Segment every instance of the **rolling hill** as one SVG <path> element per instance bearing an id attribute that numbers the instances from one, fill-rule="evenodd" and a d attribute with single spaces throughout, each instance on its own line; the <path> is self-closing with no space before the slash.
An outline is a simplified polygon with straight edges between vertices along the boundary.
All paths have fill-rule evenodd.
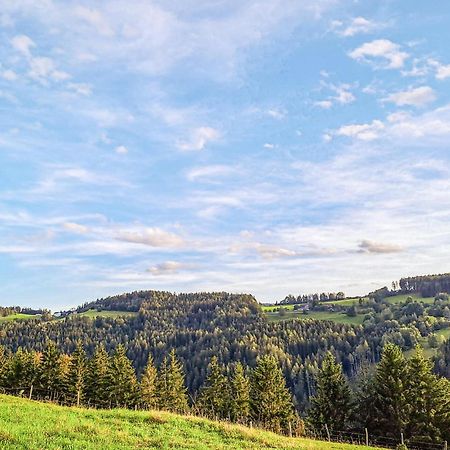
<path id="1" fill-rule="evenodd" d="M 141 448 L 150 449 L 247 450 L 283 449 L 316 450 L 328 449 L 341 450 L 363 450 L 371 447 L 325 442 L 300 438 L 287 438 L 270 432 L 189 416 L 182 416 L 160 411 L 98 410 L 64 407 L 4 395 L 0 395 L 0 446 L 3 450 L 38 449 L 55 449 L 89 450 L 136 449 Z"/>

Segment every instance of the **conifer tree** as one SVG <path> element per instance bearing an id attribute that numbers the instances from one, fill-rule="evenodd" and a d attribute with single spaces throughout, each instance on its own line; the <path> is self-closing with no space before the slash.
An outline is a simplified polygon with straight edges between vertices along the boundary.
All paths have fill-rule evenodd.
<path id="1" fill-rule="evenodd" d="M 74 398 L 75 404 L 79 407 L 85 396 L 86 386 L 87 365 L 87 361 L 85 352 L 80 341 L 78 341 L 75 351 L 72 354 L 69 363 L 69 369 L 66 381 L 67 385 L 67 390 L 70 396 Z"/>
<path id="2" fill-rule="evenodd" d="M 6 352 L 4 347 L 0 345 L 0 386 L 5 386 L 7 383 L 7 378 L 8 376 L 10 359 L 6 353 Z"/>
<path id="3" fill-rule="evenodd" d="M 403 431 L 408 420 L 408 412 L 405 387 L 407 374 L 406 369 L 406 361 L 400 348 L 393 344 L 387 344 L 383 350 L 382 357 L 376 369 L 374 384 L 374 399 L 367 407 L 374 407 L 374 412 L 376 432 L 381 435 L 398 438 Z"/>
<path id="4" fill-rule="evenodd" d="M 323 430 L 326 424 L 330 430 L 344 430 L 351 415 L 351 392 L 348 383 L 343 374 L 341 365 L 337 363 L 335 358 L 329 351 L 325 357 L 317 377 L 316 395 L 311 400 L 311 406 L 308 417 L 308 421 L 316 430 Z"/>
<path id="5" fill-rule="evenodd" d="M 86 377 L 86 397 L 88 401 L 92 406 L 103 407 L 109 406 L 108 379 L 109 356 L 102 343 L 101 345 L 96 347 L 93 357 L 89 360 Z"/>
<path id="6" fill-rule="evenodd" d="M 228 418 L 230 414 L 230 400 L 229 383 L 227 378 L 224 374 L 223 368 L 219 365 L 217 357 L 213 356 L 208 367 L 208 374 L 204 384 L 201 389 L 197 404 L 200 411 L 211 418 L 224 419 Z"/>
<path id="7" fill-rule="evenodd" d="M 258 361 L 256 368 L 252 371 L 251 382 L 251 412 L 252 418 L 265 428 L 275 431 L 280 431 L 287 428 L 290 421 L 294 419 L 294 409 L 290 392 L 287 388 L 283 374 L 274 356 L 262 356 Z"/>
<path id="8" fill-rule="evenodd" d="M 53 341 L 48 341 L 47 345 L 42 354 L 41 361 L 39 367 L 39 383 L 44 395 L 47 396 L 52 400 L 58 397 L 61 393 L 63 389 L 63 376 L 62 357 Z"/>
<path id="9" fill-rule="evenodd" d="M 153 358 L 149 354 L 148 360 L 141 379 L 140 387 L 141 395 L 141 399 L 143 406 L 147 409 L 155 409 L 157 406 L 157 370 L 154 364 Z"/>
<path id="10" fill-rule="evenodd" d="M 408 403 L 408 423 L 406 435 L 415 440 L 420 441 L 428 440 L 437 441 L 441 438 L 439 429 L 436 425 L 435 415 L 439 407 L 440 396 L 438 379 L 432 372 L 432 366 L 431 362 L 425 358 L 421 349 L 417 348 L 415 354 L 408 360 L 407 370 L 406 395 Z"/>
<path id="11" fill-rule="evenodd" d="M 109 362 L 108 373 L 107 377 L 108 383 L 108 389 L 111 403 L 113 406 L 130 408 L 135 406 L 138 402 L 139 391 L 138 384 L 135 372 L 131 362 L 126 355 L 125 349 L 123 345 L 118 345 L 112 357 Z"/>
<path id="12" fill-rule="evenodd" d="M 247 423 L 250 413 L 250 382 L 244 371 L 243 365 L 239 362 L 238 362 L 235 367 L 231 380 L 231 419 L 236 422 L 241 423 Z"/>
<path id="13" fill-rule="evenodd" d="M 182 364 L 176 358 L 175 350 L 173 348 L 168 357 L 165 357 L 159 371 L 158 377 L 157 388 L 158 404 L 161 409 L 179 413 L 185 413 L 188 409 L 188 403 L 187 390 L 185 386 L 184 375 Z"/>
<path id="14" fill-rule="evenodd" d="M 11 358 L 7 377 L 8 379 L 7 384 L 12 387 L 18 387 L 28 391 L 28 395 L 33 386 L 38 375 L 37 371 L 38 367 L 37 354 L 33 352 L 24 351 L 20 346 L 16 353 Z"/>

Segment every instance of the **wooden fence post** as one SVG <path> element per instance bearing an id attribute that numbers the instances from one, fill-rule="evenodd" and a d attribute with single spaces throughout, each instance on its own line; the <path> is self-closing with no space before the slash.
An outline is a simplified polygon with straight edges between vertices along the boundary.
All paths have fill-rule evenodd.
<path id="1" fill-rule="evenodd" d="M 365 442 L 366 446 L 369 446 L 369 437 L 368 430 L 369 429 L 365 428 Z"/>
<path id="2" fill-rule="evenodd" d="M 447 441 L 444 441 L 444 450 L 448 450 L 448 445 Z"/>
<path id="3" fill-rule="evenodd" d="M 29 399 L 30 401 L 32 398 L 33 386 L 33 385 L 30 386 Z"/>
<path id="4" fill-rule="evenodd" d="M 327 424 L 325 424 L 325 428 L 327 435 L 328 442 L 329 441 L 331 441 L 330 433 L 328 428 Z"/>
<path id="5" fill-rule="evenodd" d="M 401 444 L 404 445 L 404 436 L 402 432 L 401 435 Z"/>
<path id="6" fill-rule="evenodd" d="M 292 428 L 291 421 L 289 421 L 289 437 L 292 437 Z"/>

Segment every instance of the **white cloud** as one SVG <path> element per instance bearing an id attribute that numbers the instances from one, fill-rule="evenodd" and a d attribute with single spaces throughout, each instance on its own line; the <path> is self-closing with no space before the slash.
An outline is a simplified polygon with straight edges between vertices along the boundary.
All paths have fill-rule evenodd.
<path id="1" fill-rule="evenodd" d="M 16 73 L 12 70 L 8 69 L 9 70 L 4 70 L 1 74 L 1 76 L 5 79 L 9 81 L 15 81 L 18 77 Z"/>
<path id="2" fill-rule="evenodd" d="M 314 105 L 323 109 L 329 109 L 332 107 L 333 103 L 331 100 L 321 100 L 323 101 L 318 101 L 314 102 Z"/>
<path id="3" fill-rule="evenodd" d="M 375 242 L 367 240 L 362 240 L 359 245 L 360 252 L 379 254 L 394 253 L 398 253 L 403 251 L 402 247 L 398 245 L 386 243 Z"/>
<path id="4" fill-rule="evenodd" d="M 436 95 L 434 91 L 431 87 L 427 86 L 424 86 L 412 89 L 395 93 L 389 95 L 385 100 L 386 101 L 392 102 L 399 106 L 411 105 L 414 106 L 422 106 L 428 103 L 432 102 L 436 99 Z"/>
<path id="5" fill-rule="evenodd" d="M 409 57 L 409 54 L 401 50 L 399 45 L 387 39 L 378 39 L 364 44 L 350 52 L 349 56 L 353 59 L 360 61 L 364 61 L 373 62 L 373 59 L 378 60 L 383 60 L 387 63 L 382 68 L 395 69 L 403 68 L 405 60 Z"/>
<path id="6" fill-rule="evenodd" d="M 199 151 L 204 149 L 206 145 L 210 142 L 216 141 L 220 136 L 219 131 L 213 128 L 204 126 L 196 128 L 192 132 L 189 141 L 179 142 L 177 146 L 180 150 L 185 151 Z"/>
<path id="7" fill-rule="evenodd" d="M 30 55 L 30 49 L 36 46 L 32 39 L 25 35 L 17 35 L 11 40 L 11 44 L 15 50 L 19 51 L 21 53 L 25 56 L 29 57 Z"/>
<path id="8" fill-rule="evenodd" d="M 189 265 L 176 261 L 167 261 L 162 263 L 154 265 L 147 270 L 153 274 L 153 275 L 158 276 L 168 274 L 174 274 L 178 272 L 183 269 L 189 268 Z"/>
<path id="9" fill-rule="evenodd" d="M 73 222 L 67 222 L 63 224 L 64 229 L 70 232 L 78 234 L 84 234 L 88 233 L 89 229 L 87 226 Z"/>
<path id="10" fill-rule="evenodd" d="M 99 34 L 107 37 L 111 37 L 114 35 L 114 31 L 104 15 L 100 11 L 86 7 L 82 6 L 77 6 L 74 12 L 76 16 L 84 21 L 96 29 Z"/>
<path id="11" fill-rule="evenodd" d="M 69 89 L 80 95 L 87 96 L 91 95 L 92 93 L 92 88 L 90 84 L 84 83 L 68 83 L 67 86 Z"/>
<path id="12" fill-rule="evenodd" d="M 200 179 L 214 179 L 218 177 L 228 176 L 236 171 L 234 167 L 223 165 L 208 165 L 210 166 L 205 166 L 193 168 L 194 169 L 189 170 L 186 176 L 189 181 L 196 181 Z"/>
<path id="13" fill-rule="evenodd" d="M 336 135 L 341 136 L 352 137 L 356 138 L 360 140 L 368 141 L 376 139 L 381 131 L 385 128 L 384 124 L 379 120 L 375 120 L 371 123 L 363 124 L 356 124 L 346 125 L 339 128 L 335 133 Z"/>
<path id="14" fill-rule="evenodd" d="M 275 145 L 271 143 L 265 143 L 263 146 L 264 148 L 269 149 L 274 149 L 275 147 Z"/>
<path id="15" fill-rule="evenodd" d="M 129 150 L 128 149 L 128 148 L 122 145 L 115 147 L 115 152 L 118 154 L 127 154 Z"/>
<path id="16" fill-rule="evenodd" d="M 435 69 L 435 75 L 436 79 L 443 80 L 450 77 L 450 65 L 445 65 L 433 59 L 428 59 L 428 64 Z"/>
<path id="17" fill-rule="evenodd" d="M 174 248 L 178 248 L 184 245 L 184 239 L 178 235 L 161 229 L 157 227 L 150 227 L 136 230 L 124 230 L 119 232 L 116 237 L 117 240 L 144 245 L 151 247 Z"/>
<path id="18" fill-rule="evenodd" d="M 359 16 L 352 19 L 348 25 L 344 27 L 344 23 L 341 21 L 332 21 L 331 27 L 336 33 L 344 37 L 351 37 L 358 34 L 369 33 L 376 30 L 381 28 L 382 25 L 374 22 L 363 17 Z"/>
<path id="19" fill-rule="evenodd" d="M 267 110 L 267 115 L 275 119 L 280 120 L 284 118 L 286 114 L 285 111 L 279 109 L 273 108 L 275 109 L 271 109 Z"/>

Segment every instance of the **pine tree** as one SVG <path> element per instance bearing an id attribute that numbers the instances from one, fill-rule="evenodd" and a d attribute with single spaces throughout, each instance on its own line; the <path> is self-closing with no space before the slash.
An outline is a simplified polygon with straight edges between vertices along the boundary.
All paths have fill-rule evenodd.
<path id="1" fill-rule="evenodd" d="M 317 430 L 323 430 L 326 424 L 330 430 L 344 430 L 351 415 L 352 406 L 351 403 L 351 392 L 348 383 L 343 374 L 341 365 L 337 363 L 335 358 L 329 351 L 325 357 L 317 377 L 316 395 L 311 400 L 311 406 L 308 417 L 308 422 Z"/>
<path id="2" fill-rule="evenodd" d="M 253 419 L 265 428 L 278 432 L 287 429 L 289 422 L 294 419 L 294 410 L 291 395 L 286 386 L 285 380 L 281 370 L 273 356 L 262 356 L 258 361 L 256 368 L 252 371 L 251 382 L 251 412 Z"/>
<path id="3" fill-rule="evenodd" d="M 131 362 L 126 355 L 125 349 L 123 345 L 118 345 L 109 363 L 107 379 L 108 379 L 108 389 L 111 402 L 113 406 L 129 408 L 133 407 L 137 404 L 139 399 L 138 396 L 139 393 L 138 384 L 135 372 Z"/>
<path id="4" fill-rule="evenodd" d="M 39 367 L 39 384 L 44 396 L 48 396 L 51 400 L 58 398 L 61 394 L 63 390 L 63 373 L 62 358 L 54 342 L 50 341 L 49 340 L 42 354 L 41 361 Z"/>
<path id="5" fill-rule="evenodd" d="M 173 348 L 169 354 L 169 358 L 165 357 L 159 371 L 157 385 L 158 404 L 161 409 L 179 413 L 185 413 L 188 409 L 188 405 L 187 390 L 185 386 L 184 375 L 182 365 L 176 358 L 175 350 Z"/>
<path id="6" fill-rule="evenodd" d="M 7 385 L 8 372 L 9 372 L 10 359 L 7 354 L 4 347 L 0 345 L 0 386 L 4 387 L 5 386 Z"/>
<path id="7" fill-rule="evenodd" d="M 101 345 L 96 347 L 93 357 L 89 360 L 86 377 L 86 397 L 88 401 L 92 406 L 101 407 L 106 407 L 110 405 L 109 400 L 108 381 L 109 356 L 103 345 Z"/>
<path id="8" fill-rule="evenodd" d="M 140 388 L 141 394 L 141 398 L 143 405 L 146 409 L 155 409 L 157 406 L 157 370 L 154 364 L 153 358 L 149 354 L 148 360 L 141 379 Z"/>
<path id="9" fill-rule="evenodd" d="M 408 417 L 408 423 L 406 435 L 417 441 L 424 441 L 428 440 L 437 441 L 441 439 L 439 429 L 436 425 L 435 414 L 439 407 L 439 388 L 438 379 L 432 372 L 432 363 L 424 357 L 422 349 L 418 348 L 415 353 L 408 362 L 407 369 L 407 381 L 405 386 L 409 412 Z"/>
<path id="10" fill-rule="evenodd" d="M 442 440 L 450 442 L 450 380 L 446 378 L 439 378 L 437 384 L 436 390 L 437 394 L 436 410 L 434 419 L 436 424 L 441 432 L 441 436 Z"/>
<path id="11" fill-rule="evenodd" d="M 407 374 L 406 369 L 406 361 L 400 348 L 393 344 L 387 344 L 383 350 L 382 357 L 376 369 L 374 385 L 374 399 L 368 407 L 374 407 L 375 429 L 376 434 L 397 438 L 405 430 L 405 426 L 408 420 L 408 412 L 407 403 L 405 395 L 406 378 Z"/>
<path id="12" fill-rule="evenodd" d="M 16 352 L 12 357 L 9 366 L 9 370 L 7 376 L 7 384 L 12 387 L 19 387 L 28 392 L 27 393 L 28 396 L 32 391 L 35 381 L 38 376 L 38 365 L 37 354 L 33 352 L 24 351 L 20 346 Z"/>
<path id="13" fill-rule="evenodd" d="M 208 367 L 208 374 L 204 384 L 201 389 L 197 404 L 198 407 L 202 413 L 212 418 L 225 419 L 229 417 L 230 413 L 230 403 L 229 382 L 224 373 L 223 367 L 219 365 L 217 357 L 213 356 Z"/>
<path id="14" fill-rule="evenodd" d="M 87 364 L 86 355 L 80 341 L 79 341 L 74 352 L 72 353 L 69 364 L 69 370 L 66 378 L 67 390 L 70 396 L 75 399 L 75 404 L 79 407 L 85 396 L 86 386 Z"/>
<path id="15" fill-rule="evenodd" d="M 250 382 L 244 371 L 243 365 L 239 362 L 235 366 L 231 381 L 231 419 L 236 422 L 241 423 L 247 423 L 250 413 Z"/>

